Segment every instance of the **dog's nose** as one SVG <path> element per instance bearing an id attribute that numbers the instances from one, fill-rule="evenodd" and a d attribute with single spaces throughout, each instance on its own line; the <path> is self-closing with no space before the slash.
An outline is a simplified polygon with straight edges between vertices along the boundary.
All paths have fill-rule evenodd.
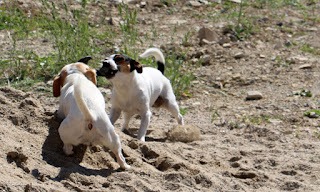
<path id="1" fill-rule="evenodd" d="M 111 73 L 112 75 L 116 74 L 119 70 L 117 68 L 116 70 L 112 70 Z"/>

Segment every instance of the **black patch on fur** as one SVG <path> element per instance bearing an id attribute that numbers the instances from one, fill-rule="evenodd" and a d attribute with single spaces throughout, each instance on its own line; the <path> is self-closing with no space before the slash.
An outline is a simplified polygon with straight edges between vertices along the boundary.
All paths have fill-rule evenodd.
<path id="1" fill-rule="evenodd" d="M 88 61 L 92 59 L 92 57 L 91 56 L 87 56 L 83 58 L 82 57 L 79 61 L 78 59 L 78 62 L 81 62 L 85 64 L 88 64 Z"/>
<path id="2" fill-rule="evenodd" d="M 97 76 L 103 76 L 107 78 L 108 79 L 110 79 L 115 76 L 115 75 L 118 71 L 119 70 L 115 70 L 111 69 L 110 63 L 107 61 L 105 61 L 104 60 L 103 65 L 99 70 L 95 70 L 97 71 Z"/>
<path id="3" fill-rule="evenodd" d="M 164 74 L 164 70 L 165 68 L 163 63 L 159 61 L 157 61 L 158 68 L 159 72 L 160 70 L 162 74 Z"/>
<path id="4" fill-rule="evenodd" d="M 142 73 L 143 69 L 142 65 L 140 63 L 135 60 L 131 59 L 130 62 L 130 72 L 131 72 L 135 70 L 139 73 Z"/>

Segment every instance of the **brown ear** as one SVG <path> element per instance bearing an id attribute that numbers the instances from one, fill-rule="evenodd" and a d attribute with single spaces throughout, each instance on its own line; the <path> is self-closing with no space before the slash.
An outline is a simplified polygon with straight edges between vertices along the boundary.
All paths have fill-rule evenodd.
<path id="1" fill-rule="evenodd" d="M 132 60 L 130 63 L 130 71 L 131 73 L 134 69 L 135 70 L 139 73 L 142 73 L 143 71 L 143 67 L 140 63 L 135 60 Z"/>
<path id="2" fill-rule="evenodd" d="M 97 85 L 96 72 L 94 69 L 88 69 L 88 70 L 85 74 L 86 77 L 96 85 Z"/>
<path id="3" fill-rule="evenodd" d="M 53 86 L 53 96 L 55 97 L 59 97 L 61 93 L 60 94 L 61 89 L 60 91 L 61 85 L 61 78 L 60 76 L 56 76 L 54 79 Z"/>
<path id="4" fill-rule="evenodd" d="M 112 59 L 116 62 L 115 63 L 119 64 L 117 63 L 125 62 L 124 56 L 123 58 L 121 55 L 117 55 Z"/>

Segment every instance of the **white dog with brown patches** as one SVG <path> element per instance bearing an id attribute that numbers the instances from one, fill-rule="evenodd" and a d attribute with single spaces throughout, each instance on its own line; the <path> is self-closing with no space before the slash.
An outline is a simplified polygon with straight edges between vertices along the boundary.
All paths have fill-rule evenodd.
<path id="1" fill-rule="evenodd" d="M 96 74 L 95 70 L 90 68 L 86 64 L 90 58 L 84 58 L 75 63 L 67 65 L 63 67 L 59 76 L 55 77 L 53 85 L 53 94 L 56 98 L 60 96 L 60 103 L 58 113 L 59 118 L 64 119 L 60 125 L 58 130 L 62 141 L 64 142 L 63 150 L 66 155 L 70 155 L 73 154 L 72 147 L 80 144 L 93 145 L 103 145 L 109 148 L 114 153 L 121 168 L 127 168 L 131 167 L 126 162 L 121 151 L 121 145 L 119 136 L 116 133 L 105 111 L 105 103 L 104 98 L 99 90 L 96 86 Z"/>
<path id="2" fill-rule="evenodd" d="M 179 124 L 184 124 L 183 117 L 180 113 L 178 105 L 169 80 L 163 75 L 165 59 L 161 51 L 156 48 L 150 48 L 143 53 L 140 57 L 145 58 L 145 57 L 154 56 L 158 65 L 158 70 L 151 67 L 142 67 L 138 62 L 125 55 L 116 54 L 103 61 L 103 66 L 97 72 L 97 76 L 104 76 L 108 79 L 110 79 L 113 85 L 113 91 L 111 100 L 112 106 L 110 116 L 111 123 L 114 124 L 119 117 L 122 111 L 124 112 L 124 123 L 121 131 L 123 131 L 128 128 L 129 121 L 132 116 L 136 114 L 140 115 L 141 119 L 141 123 L 137 138 L 142 141 L 145 141 L 145 137 L 150 120 L 152 114 L 150 110 L 151 107 L 161 107 L 165 108 L 172 113 L 172 114 L 177 120 Z"/>

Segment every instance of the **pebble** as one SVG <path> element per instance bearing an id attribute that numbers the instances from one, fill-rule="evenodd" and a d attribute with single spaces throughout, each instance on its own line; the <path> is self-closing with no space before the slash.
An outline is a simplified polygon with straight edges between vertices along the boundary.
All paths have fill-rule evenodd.
<path id="1" fill-rule="evenodd" d="M 211 60 L 211 56 L 209 55 L 204 55 L 200 57 L 202 60 L 202 65 L 209 65 Z"/>
<path id="2" fill-rule="evenodd" d="M 231 44 L 229 43 L 224 43 L 222 46 L 222 47 L 227 48 L 231 48 Z"/>
<path id="3" fill-rule="evenodd" d="M 299 66 L 298 70 L 299 69 L 311 69 L 312 68 L 312 64 L 306 64 Z"/>
<path id="4" fill-rule="evenodd" d="M 199 102 L 196 102 L 192 103 L 192 106 L 197 107 L 195 106 L 200 106 L 202 104 Z"/>
<path id="5" fill-rule="evenodd" d="M 234 57 L 234 58 L 239 59 L 244 57 L 245 56 L 243 52 L 239 52 L 235 54 Z"/>
<path id="6" fill-rule="evenodd" d="M 200 38 L 200 44 L 202 40 L 205 39 L 209 41 L 209 42 L 213 41 L 217 41 L 218 39 L 218 35 L 213 31 L 208 28 L 204 27 L 203 27 L 199 30 L 198 35 L 199 40 Z"/>
<path id="7" fill-rule="evenodd" d="M 186 4 L 186 5 L 194 7 L 200 7 L 202 4 L 197 1 L 188 1 Z"/>
<path id="8" fill-rule="evenodd" d="M 261 93 L 258 91 L 248 91 L 247 93 L 246 100 L 258 100 L 263 98 L 262 93 Z"/>

